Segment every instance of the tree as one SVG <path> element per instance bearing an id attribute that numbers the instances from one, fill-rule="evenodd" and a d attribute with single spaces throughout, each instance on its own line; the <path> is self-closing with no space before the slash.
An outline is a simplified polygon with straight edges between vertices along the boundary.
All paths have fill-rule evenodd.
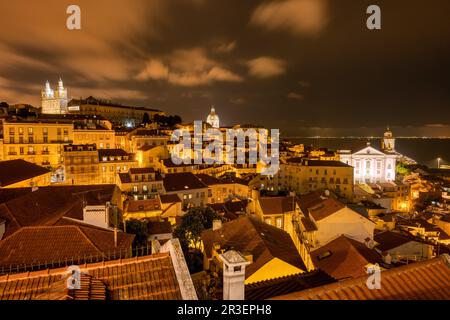
<path id="1" fill-rule="evenodd" d="M 142 124 L 147 124 L 151 123 L 150 117 L 148 113 L 146 111 L 143 116 Z"/>
<path id="2" fill-rule="evenodd" d="M 190 208 L 186 214 L 182 218 L 181 224 L 177 226 L 174 232 L 174 237 L 178 238 L 182 246 L 184 253 L 188 252 L 190 246 L 196 249 L 200 249 L 201 239 L 201 233 L 205 230 L 212 228 L 213 222 L 215 220 L 222 220 L 222 218 L 219 214 L 209 207 L 197 207 L 193 208 Z"/>
<path id="3" fill-rule="evenodd" d="M 126 221 L 126 232 L 131 234 L 135 234 L 134 247 L 142 247 L 147 246 L 148 240 L 148 236 L 147 221 L 142 221 L 133 219 L 131 220 Z"/>

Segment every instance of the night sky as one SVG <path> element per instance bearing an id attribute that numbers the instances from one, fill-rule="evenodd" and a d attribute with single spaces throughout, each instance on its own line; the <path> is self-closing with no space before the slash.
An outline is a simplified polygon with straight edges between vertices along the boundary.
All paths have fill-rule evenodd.
<path id="1" fill-rule="evenodd" d="M 399 135 L 450 135 L 450 0 L 421 1 L 409 0 L 360 1 L 354 0 L 281 0 L 277 1 L 229 0 L 39 0 L 2 0 L 0 4 L 0 102 L 39 104 L 40 90 L 47 79 L 54 85 L 62 77 L 71 97 L 86 97 L 91 95 L 123 103 L 162 109 L 170 114 L 178 114 L 186 121 L 204 119 L 214 104 L 224 125 L 251 123 L 279 129 L 287 135 L 380 135 L 387 124 Z M 366 28 L 366 7 L 371 4 L 380 5 L 382 12 L 382 30 L 371 31 Z M 81 6 L 82 30 L 70 32 L 66 27 L 66 9 L 71 3 Z"/>

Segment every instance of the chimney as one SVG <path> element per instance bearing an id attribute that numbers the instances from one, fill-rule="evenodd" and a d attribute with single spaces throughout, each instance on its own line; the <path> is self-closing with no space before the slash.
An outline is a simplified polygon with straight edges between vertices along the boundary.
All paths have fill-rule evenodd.
<path id="1" fill-rule="evenodd" d="M 246 265 L 250 264 L 238 251 L 231 250 L 226 252 L 226 253 L 219 255 L 223 262 L 223 300 L 244 300 L 245 296 L 245 269 Z"/>
<path id="2" fill-rule="evenodd" d="M 221 229 L 222 227 L 222 221 L 218 219 L 217 220 L 213 220 L 213 231 L 216 231 Z"/>
<path id="3" fill-rule="evenodd" d="M 390 254 L 388 254 L 390 253 L 386 251 L 382 253 L 382 258 L 383 262 L 389 265 L 392 263 L 392 258 Z"/>
<path id="4" fill-rule="evenodd" d="M 366 246 L 367 247 L 371 249 L 373 249 L 374 245 L 374 241 L 368 237 L 367 237 L 364 242 Z"/>

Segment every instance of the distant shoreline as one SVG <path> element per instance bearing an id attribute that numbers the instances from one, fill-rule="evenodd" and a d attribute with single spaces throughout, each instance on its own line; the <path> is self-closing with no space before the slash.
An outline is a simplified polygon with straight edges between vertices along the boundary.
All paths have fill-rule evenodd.
<path id="1" fill-rule="evenodd" d="M 307 136 L 288 136 L 284 137 L 284 136 L 281 138 L 286 139 L 381 139 L 384 137 L 380 136 L 347 136 L 341 137 L 343 136 Z M 425 137 L 403 136 L 397 136 L 394 138 L 399 139 L 441 139 L 443 140 L 450 139 L 450 135 L 449 137 Z"/>

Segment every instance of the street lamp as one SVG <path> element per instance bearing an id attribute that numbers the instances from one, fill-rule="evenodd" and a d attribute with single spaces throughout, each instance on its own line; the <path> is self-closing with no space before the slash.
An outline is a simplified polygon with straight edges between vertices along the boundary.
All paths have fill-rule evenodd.
<path id="1" fill-rule="evenodd" d="M 439 170 L 440 167 L 440 163 L 441 159 L 439 156 L 437 159 L 437 167 Z"/>

